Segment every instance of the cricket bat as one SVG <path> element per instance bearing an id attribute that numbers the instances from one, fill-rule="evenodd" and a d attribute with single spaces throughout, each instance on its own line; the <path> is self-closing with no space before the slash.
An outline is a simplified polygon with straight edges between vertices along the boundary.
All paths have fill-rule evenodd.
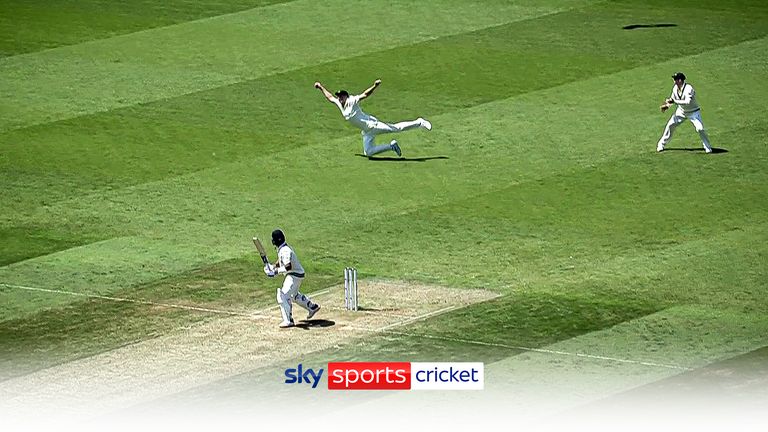
<path id="1" fill-rule="evenodd" d="M 259 253 L 264 264 L 266 265 L 270 264 L 264 247 L 258 237 L 253 237 L 253 242 Z"/>

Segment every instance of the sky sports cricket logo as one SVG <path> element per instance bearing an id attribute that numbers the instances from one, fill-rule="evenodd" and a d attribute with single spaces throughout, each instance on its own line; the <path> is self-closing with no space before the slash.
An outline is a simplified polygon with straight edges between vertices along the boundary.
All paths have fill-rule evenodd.
<path id="1" fill-rule="evenodd" d="M 307 384 L 316 389 L 325 374 L 328 390 L 482 390 L 484 386 L 484 364 L 477 362 L 332 362 L 327 364 L 327 375 L 325 368 L 315 369 L 306 367 L 302 364 L 285 370 L 285 384 Z"/>

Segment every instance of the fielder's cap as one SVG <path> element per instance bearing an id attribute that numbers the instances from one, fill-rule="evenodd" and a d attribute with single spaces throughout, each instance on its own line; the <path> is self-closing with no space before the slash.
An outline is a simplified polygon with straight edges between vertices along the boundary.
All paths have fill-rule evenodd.
<path id="1" fill-rule="evenodd" d="M 348 97 L 349 95 L 349 93 L 345 90 L 340 90 L 335 93 L 335 96 L 339 97 L 343 96 Z"/>
<path id="2" fill-rule="evenodd" d="M 686 77 L 684 73 L 680 72 L 676 72 L 676 73 L 672 75 L 672 78 L 676 80 L 678 79 L 685 80 L 686 80 Z"/>

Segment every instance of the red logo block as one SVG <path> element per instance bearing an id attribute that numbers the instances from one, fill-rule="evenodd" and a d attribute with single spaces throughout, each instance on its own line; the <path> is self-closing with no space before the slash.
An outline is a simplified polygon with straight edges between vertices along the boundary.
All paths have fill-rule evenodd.
<path id="1" fill-rule="evenodd" d="M 409 390 L 411 386 L 411 362 L 330 362 L 328 366 L 328 390 Z"/>

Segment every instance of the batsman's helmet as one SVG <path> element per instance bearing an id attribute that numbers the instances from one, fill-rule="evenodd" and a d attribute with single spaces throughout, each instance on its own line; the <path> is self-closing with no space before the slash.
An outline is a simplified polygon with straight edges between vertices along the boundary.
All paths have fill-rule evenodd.
<path id="1" fill-rule="evenodd" d="M 285 236 L 282 230 L 278 229 L 277 229 L 273 231 L 271 235 L 272 239 L 272 243 L 275 247 L 280 246 L 286 242 Z"/>

